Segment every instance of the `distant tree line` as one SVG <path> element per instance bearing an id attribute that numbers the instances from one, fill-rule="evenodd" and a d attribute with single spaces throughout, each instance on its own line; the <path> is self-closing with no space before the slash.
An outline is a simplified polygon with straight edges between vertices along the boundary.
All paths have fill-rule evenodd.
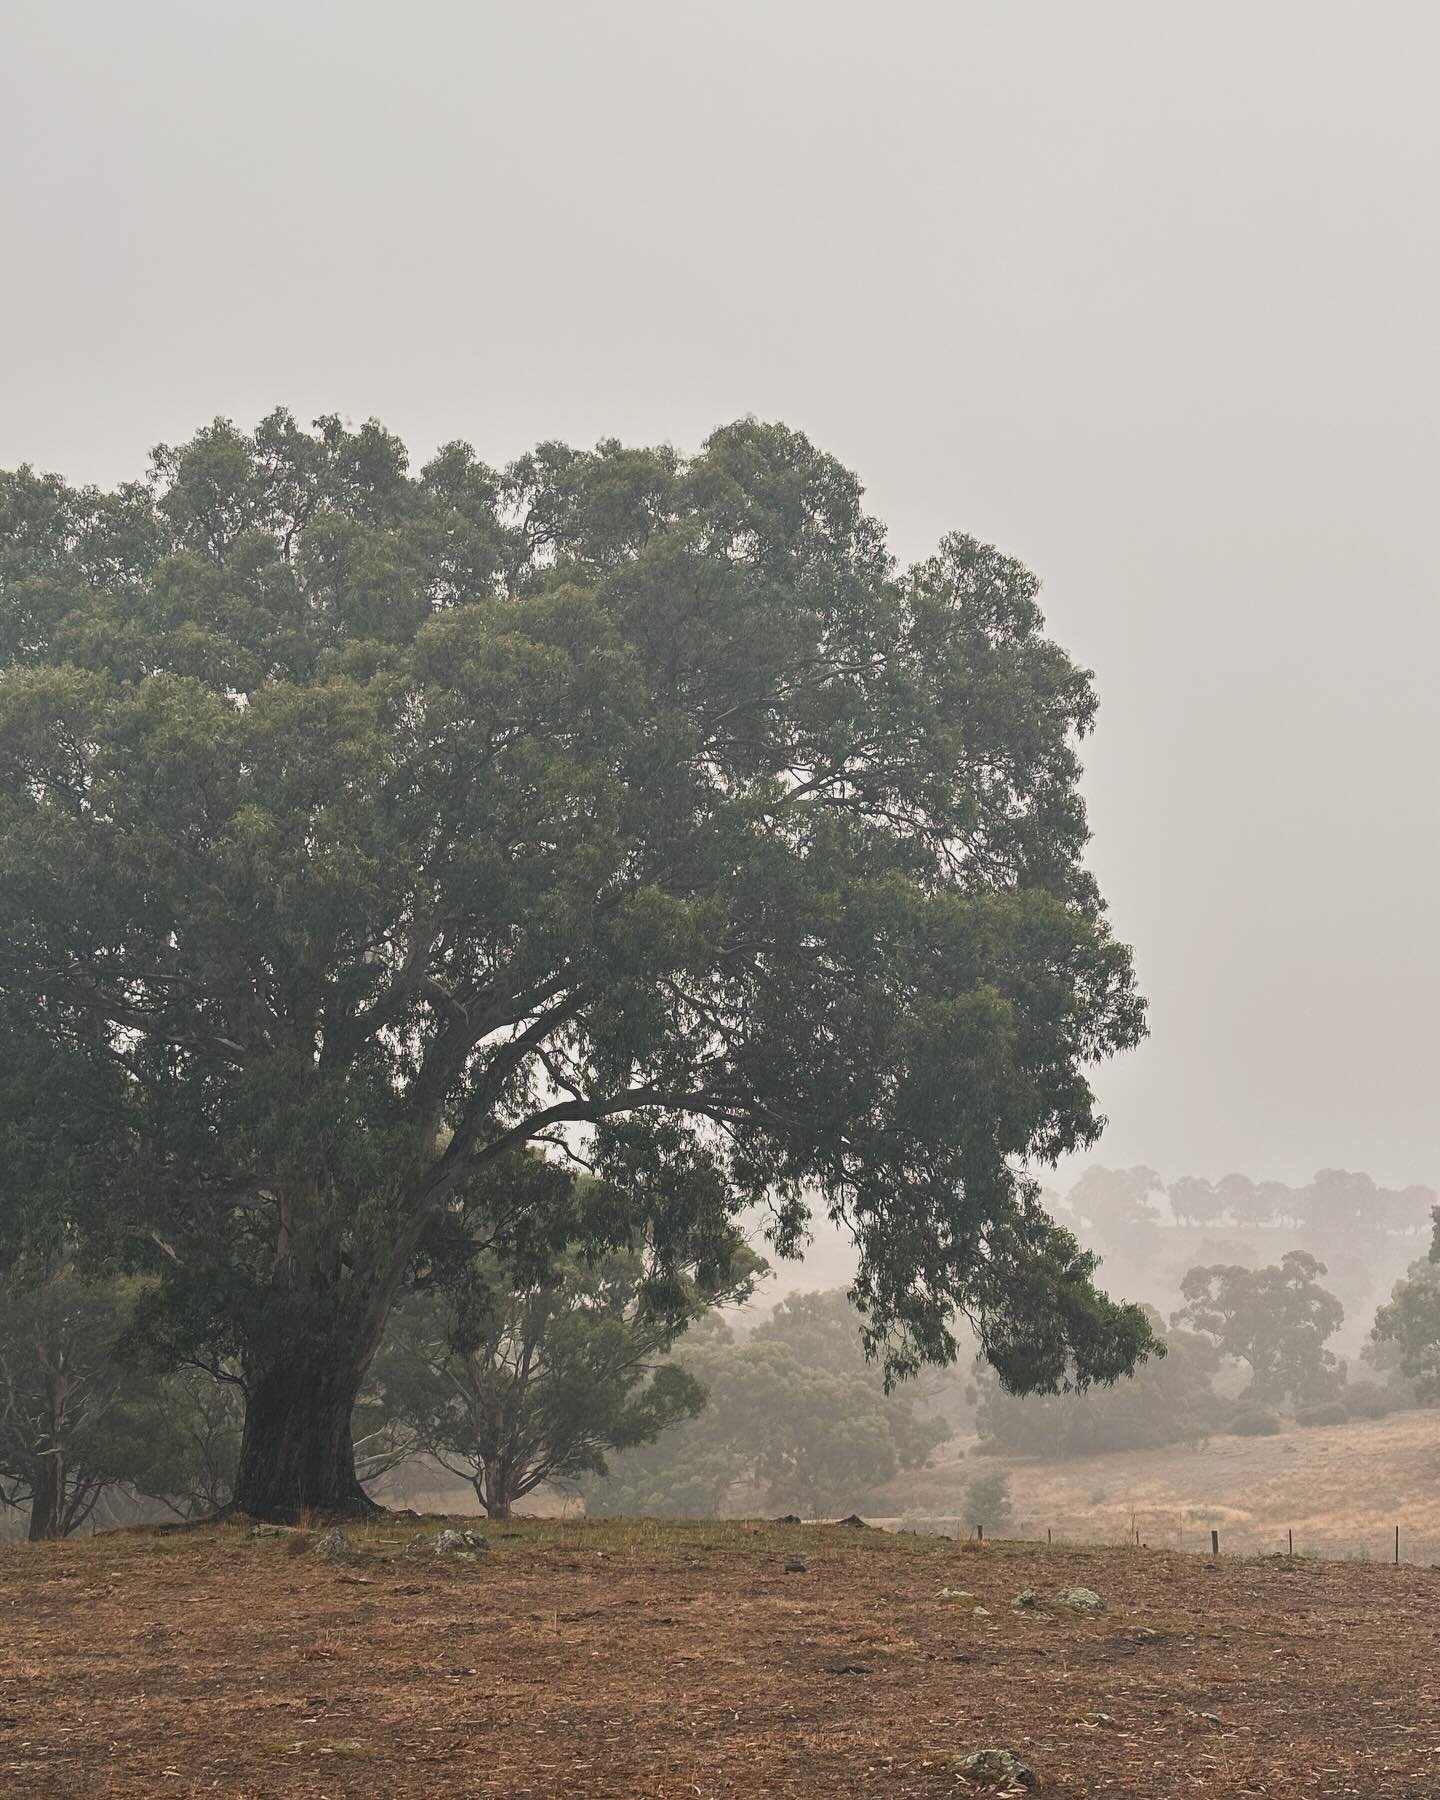
<path id="1" fill-rule="evenodd" d="M 1370 1236 L 1421 1237 L 1427 1229 L 1438 1194 L 1422 1185 L 1392 1190 L 1377 1185 L 1367 1173 L 1323 1169 L 1301 1188 L 1232 1172 L 1215 1181 L 1187 1174 L 1166 1184 L 1152 1168 L 1139 1166 L 1121 1171 L 1095 1167 L 1086 1171 L 1067 1194 L 1068 1205 L 1107 1244 L 1116 1246 L 1138 1231 L 1153 1229 L 1165 1221 L 1156 1199 L 1165 1198 L 1175 1225 L 1190 1229 L 1213 1228 L 1227 1221 L 1240 1228 L 1288 1227 L 1310 1231 L 1318 1241 L 1362 1242 Z"/>
<path id="2" fill-rule="evenodd" d="M 1345 1315 L 1340 1299 L 1325 1287 L 1326 1265 L 1305 1251 L 1289 1251 L 1275 1264 L 1258 1267 L 1224 1264 L 1193 1267 L 1181 1283 L 1184 1304 L 1173 1312 L 1168 1328 L 1153 1309 L 1149 1319 L 1166 1352 L 1123 1381 L 1026 1397 L 1011 1393 L 984 1367 L 975 1371 L 980 1398 L 976 1424 L 983 1451 L 1051 1457 L 1159 1447 L 1227 1432 L 1252 1433 L 1279 1429 L 1279 1414 L 1288 1413 L 1301 1425 L 1335 1424 L 1419 1405 L 1440 1406 L 1440 1214 L 1436 1210 L 1430 1256 L 1415 1261 L 1377 1314 L 1355 1370 L 1349 1369 L 1329 1346 Z"/>

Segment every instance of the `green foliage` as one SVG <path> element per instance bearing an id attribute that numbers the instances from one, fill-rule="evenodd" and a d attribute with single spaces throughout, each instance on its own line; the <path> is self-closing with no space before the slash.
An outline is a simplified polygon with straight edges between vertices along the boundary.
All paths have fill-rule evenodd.
<path id="1" fill-rule="evenodd" d="M 1334 1355 L 1323 1346 L 1343 1321 L 1343 1308 L 1336 1297 L 1318 1284 L 1327 1267 L 1304 1251 L 1291 1251 L 1278 1263 L 1255 1271 L 1231 1264 L 1190 1269 L 1180 1287 L 1186 1303 L 1174 1316 L 1174 1324 L 1187 1326 L 1207 1338 L 1222 1353 L 1246 1364 L 1252 1376 L 1248 1396 L 1260 1401 L 1310 1403 L 1327 1398 L 1344 1378 Z"/>
<path id="2" fill-rule="evenodd" d="M 1369 1380 L 1361 1380 L 1348 1383 L 1341 1391 L 1340 1400 L 1348 1417 L 1373 1419 L 1385 1417 L 1407 1405 L 1407 1397 L 1391 1388 Z"/>
<path id="3" fill-rule="evenodd" d="M 1392 1351 L 1398 1373 L 1409 1383 L 1417 1400 L 1424 1405 L 1440 1404 L 1440 1264 L 1432 1258 L 1413 1261 L 1405 1279 L 1395 1284 L 1390 1301 L 1378 1309 L 1372 1333 L 1375 1347 Z"/>
<path id="4" fill-rule="evenodd" d="M 170 1464 L 176 1450 L 176 1428 L 165 1390 L 157 1379 L 120 1362 L 115 1351 L 133 1310 L 134 1283 L 85 1281 L 67 1264 L 58 1264 L 42 1277 L 18 1276 L 0 1284 L 0 1507 L 28 1511 L 31 1537 L 66 1536 L 86 1521 L 105 1491 L 122 1483 L 144 1487 Z"/>
<path id="5" fill-rule="evenodd" d="M 645 1256 L 637 1246 L 595 1255 L 572 1248 L 525 1277 L 491 1254 L 467 1268 L 468 1286 L 461 1292 L 414 1295 L 399 1306 L 374 1370 L 375 1384 L 385 1414 L 443 1467 L 469 1482 L 490 1517 L 508 1517 L 513 1504 L 544 1483 L 607 1472 L 607 1453 L 652 1442 L 666 1428 L 701 1411 L 705 1392 L 684 1369 L 663 1359 L 691 1322 L 712 1306 L 746 1299 L 762 1263 L 738 1242 L 721 1279 L 669 1281 L 657 1292 Z"/>
<path id="6" fill-rule="evenodd" d="M 955 1307 L 976 1318 L 983 1348 L 1013 1388 L 1112 1378 L 1148 1350 L 1143 1318 L 1096 1293 L 1093 1259 L 1050 1220 L 1016 1166 L 1088 1145 L 1098 1127 L 1085 1067 L 1142 1036 L 1143 1008 L 1088 871 L 1076 744 L 1095 716 L 1091 681 L 1044 634 L 1032 575 L 961 535 L 899 572 L 852 476 L 793 431 L 748 420 L 716 431 L 695 459 L 606 443 L 590 454 L 548 443 L 501 474 L 453 444 L 417 473 L 381 426 L 301 428 L 281 411 L 247 435 L 223 420 L 156 456 L 151 478 L 106 495 L 21 469 L 0 482 L 0 1089 L 44 1105 L 0 1173 L 0 1236 L 82 1233 L 92 1253 L 156 1278 L 143 1328 L 170 1356 L 236 1360 L 250 1399 L 240 1501 L 256 1511 L 347 1500 L 343 1430 L 311 1456 L 317 1412 L 348 1408 L 423 1239 L 456 1196 L 468 1195 L 480 1242 L 557 1241 L 538 1181 L 516 1205 L 517 1149 L 567 1136 L 590 1153 L 610 1203 L 593 1248 L 619 1247 L 641 1226 L 661 1261 L 760 1202 L 782 1255 L 798 1247 L 813 1206 L 854 1230 L 866 1332 L 902 1367 L 952 1354 Z"/>
<path id="7" fill-rule="evenodd" d="M 1148 1360 L 1131 1378 L 1077 1392 L 1022 1397 L 1008 1394 L 986 1370 L 976 1370 L 982 1397 L 975 1422 L 981 1452 L 1061 1457 L 1148 1448 L 1200 1440 L 1219 1427 L 1225 1408 L 1211 1387 L 1219 1362 L 1218 1352 L 1205 1337 L 1174 1328 L 1163 1337 L 1166 1355 Z M 1158 1337 L 1162 1325 L 1158 1313 L 1147 1314 Z"/>
<path id="8" fill-rule="evenodd" d="M 793 1296 L 742 1341 L 717 1321 L 680 1347 L 680 1363 L 703 1385 L 709 1400 L 703 1415 L 666 1433 L 654 1446 L 616 1459 L 610 1481 L 583 1487 L 589 1512 L 711 1516 L 723 1512 L 732 1489 L 759 1490 L 765 1510 L 827 1517 L 862 1508 L 875 1489 L 905 1467 L 919 1466 L 948 1431 L 941 1420 L 921 1417 L 904 1387 L 887 1395 L 882 1369 L 864 1359 L 854 1310 L 842 1292 Z"/>
<path id="9" fill-rule="evenodd" d="M 166 1381 L 163 1395 L 168 1428 L 174 1446 L 169 1462 L 135 1485 L 165 1500 L 188 1516 L 207 1516 L 228 1505 L 233 1495 L 243 1427 L 243 1393 L 232 1374 L 218 1379 L 207 1371 L 188 1368 L 174 1372 Z"/>
<path id="10" fill-rule="evenodd" d="M 1338 1402 L 1328 1402 L 1319 1405 L 1297 1409 L 1294 1416 L 1296 1425 L 1306 1428 L 1333 1427 L 1347 1424 L 1351 1415 L 1347 1406 Z"/>
<path id="11" fill-rule="evenodd" d="M 1261 1407 L 1247 1407 L 1233 1414 L 1225 1428 L 1231 1435 L 1249 1437 L 1278 1435 L 1282 1429 L 1281 1421 L 1272 1411 Z"/>
<path id="12" fill-rule="evenodd" d="M 967 1485 L 964 1497 L 964 1515 L 971 1523 L 995 1536 L 1002 1535 L 1012 1519 L 1012 1502 L 1009 1477 L 1002 1472 L 993 1470 L 972 1479 Z"/>

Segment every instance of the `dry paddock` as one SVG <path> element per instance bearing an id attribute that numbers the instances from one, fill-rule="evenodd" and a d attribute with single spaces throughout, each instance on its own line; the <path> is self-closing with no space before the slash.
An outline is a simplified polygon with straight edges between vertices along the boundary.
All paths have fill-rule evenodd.
<path id="1" fill-rule="evenodd" d="M 525 1796 L 948 1795 L 971 1793 L 959 1761 L 970 1750 L 1003 1745 L 1024 1757 L 1050 1796 L 1366 1796 L 1440 1797 L 1440 1574 L 1426 1568 L 1000 1544 L 977 1547 L 838 1526 L 535 1521 L 490 1529 L 490 1551 L 474 1563 L 406 1554 L 415 1523 L 388 1522 L 356 1533 L 357 1561 L 330 1564 L 291 1538 L 252 1539 L 243 1524 L 173 1534 L 125 1533 L 54 1546 L 0 1549 L 0 1796 L 157 1797 Z M 1018 1589 L 1095 1588 L 1104 1614 L 1011 1610 Z"/>

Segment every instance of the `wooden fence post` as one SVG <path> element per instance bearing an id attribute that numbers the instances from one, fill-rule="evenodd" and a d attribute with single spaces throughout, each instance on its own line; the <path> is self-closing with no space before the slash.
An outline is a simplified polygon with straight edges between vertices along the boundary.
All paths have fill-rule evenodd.
<path id="1" fill-rule="evenodd" d="M 1212 1554 L 1219 1555 L 1219 1541 L 1217 1529 L 1212 1529 L 1211 1535 L 1212 1543 Z"/>

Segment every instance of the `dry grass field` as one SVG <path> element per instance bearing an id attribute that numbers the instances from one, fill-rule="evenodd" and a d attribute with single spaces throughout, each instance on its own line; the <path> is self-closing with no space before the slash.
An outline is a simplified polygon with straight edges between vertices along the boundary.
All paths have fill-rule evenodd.
<path id="1" fill-rule="evenodd" d="M 1123 1542 L 1137 1530 L 1151 1547 L 1208 1548 L 1211 1528 L 1220 1530 L 1222 1549 L 1259 1554 L 1288 1548 L 1287 1530 L 1293 1530 L 1296 1552 L 1387 1558 L 1392 1552 L 1394 1526 L 1401 1526 L 1402 1558 L 1416 1562 L 1440 1562 L 1440 1412 L 1423 1410 L 1331 1428 L 1286 1428 L 1269 1439 L 1218 1436 L 1199 1446 L 1044 1461 L 975 1455 L 972 1443 L 941 1447 L 930 1468 L 907 1475 L 890 1490 L 895 1514 L 958 1516 L 966 1483 L 998 1468 L 1010 1474 L 1016 1535 L 1065 1537 L 1088 1542 Z"/>
<path id="2" fill-rule="evenodd" d="M 1172 1800 L 1180 1796 L 1342 1796 L 1429 1800 L 1440 1791 L 1440 1573 L 1416 1567 L 991 1543 L 983 1546 L 841 1526 L 526 1522 L 490 1530 L 490 1550 L 472 1562 L 405 1553 L 416 1523 L 391 1520 L 355 1533 L 355 1561 L 323 1562 L 301 1537 L 252 1538 L 242 1523 L 166 1535 L 141 1530 L 51 1546 L 0 1548 L 0 1794 L 57 1800 L 218 1796 L 256 1800 L 484 1796 L 929 1796 L 973 1793 L 960 1759 L 981 1747 L 1007 1747 L 1033 1767 L 1043 1795 Z M 1102 1594 L 1103 1613 L 1011 1609 L 1016 1591 L 1077 1584 Z"/>

